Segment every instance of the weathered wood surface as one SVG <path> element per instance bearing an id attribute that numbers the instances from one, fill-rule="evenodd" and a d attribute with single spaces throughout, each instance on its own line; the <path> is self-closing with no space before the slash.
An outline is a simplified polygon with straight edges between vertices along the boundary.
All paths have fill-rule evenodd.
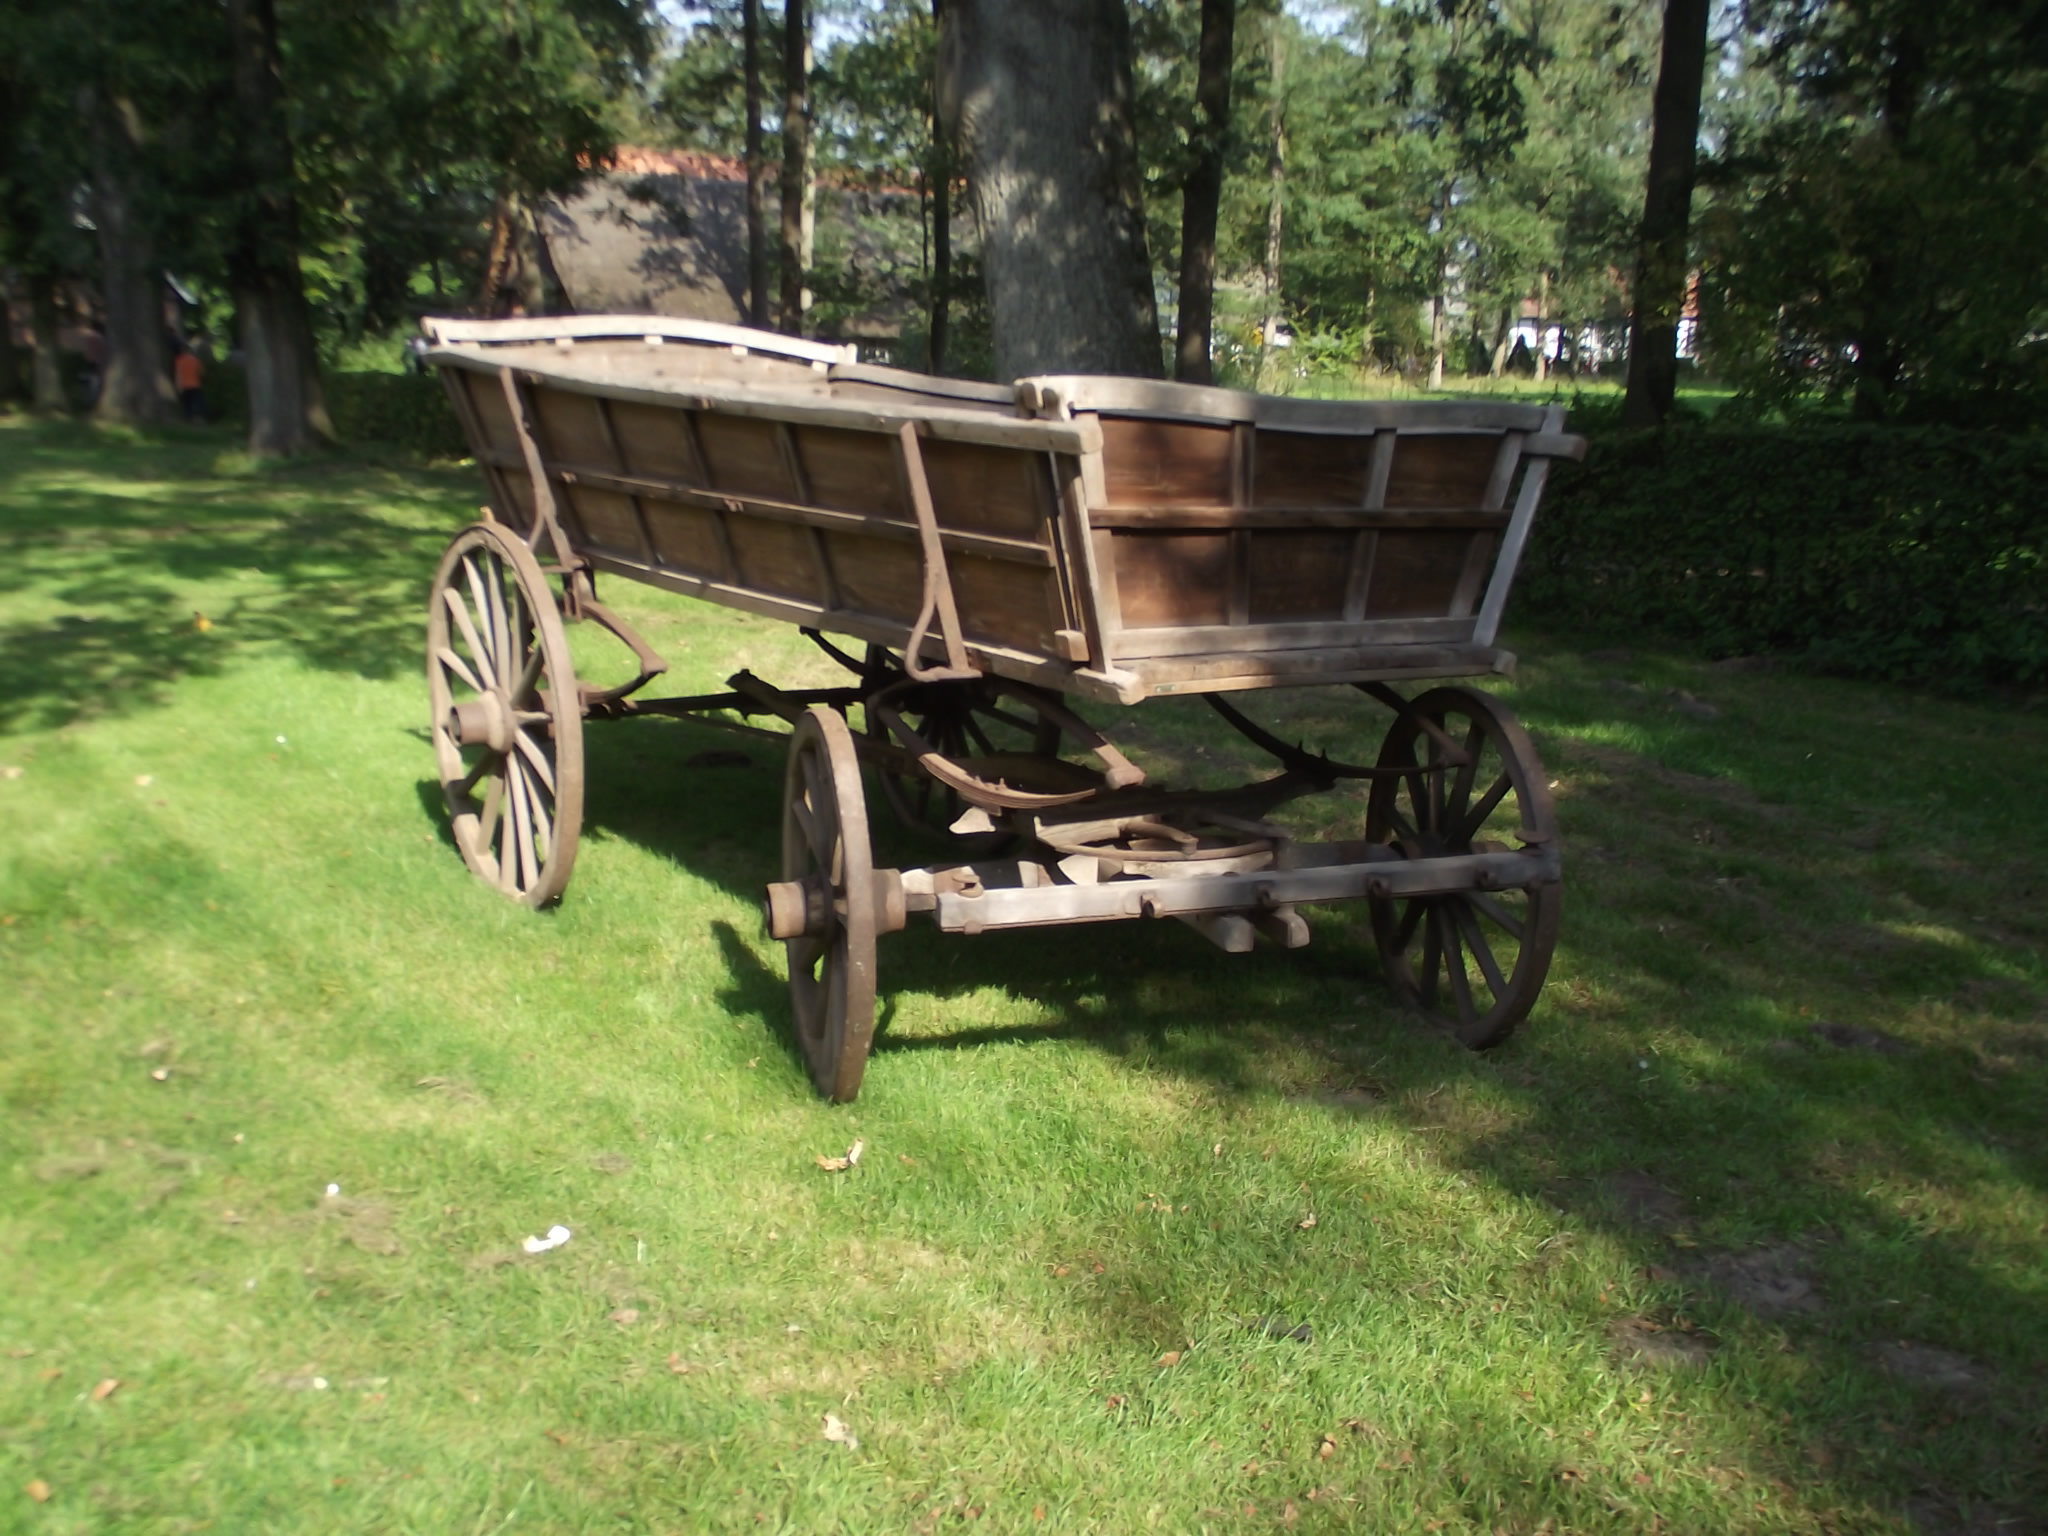
<path id="1" fill-rule="evenodd" d="M 929 550 L 936 548 L 968 664 L 1080 695 L 1131 703 L 1152 693 L 1219 691 L 1315 682 L 1468 675 L 1513 667 L 1494 639 L 1552 458 L 1582 453 L 1557 407 L 1289 400 L 1133 379 L 1045 378 L 1005 388 L 859 365 L 844 350 L 736 327 L 631 316 L 429 323 L 433 351 L 503 519 L 540 542 L 559 524 L 563 558 L 721 603 L 901 649 L 926 604 Z M 919 531 L 913 470 L 928 484 L 936 540 Z M 921 654 L 936 665 L 946 647 L 934 633 Z"/>

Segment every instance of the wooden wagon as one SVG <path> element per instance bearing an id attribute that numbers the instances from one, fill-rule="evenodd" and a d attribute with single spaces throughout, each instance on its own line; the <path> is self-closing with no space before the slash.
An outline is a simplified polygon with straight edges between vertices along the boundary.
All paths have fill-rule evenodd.
<path id="1" fill-rule="evenodd" d="M 820 1092 L 843 1102 L 858 1092 L 874 1023 L 876 938 L 921 913 L 945 933 L 1174 916 L 1228 951 L 1309 942 L 1300 906 L 1363 899 L 1395 994 L 1476 1048 L 1505 1039 L 1537 1000 L 1557 934 L 1561 864 L 1555 817 L 1538 756 L 1508 709 L 1479 689 L 1439 684 L 1408 697 L 1395 683 L 1511 672 L 1495 636 L 1552 459 L 1584 453 L 1553 406 L 1305 401 L 1110 377 L 1040 377 L 998 387 L 860 365 L 851 350 L 714 324 L 615 316 L 426 324 L 431 351 L 488 484 L 490 508 L 448 546 L 429 598 L 428 665 L 435 750 L 455 839 L 473 871 L 511 897 L 538 906 L 561 894 L 574 861 L 583 797 L 582 722 L 656 713 L 730 724 L 777 716 L 789 726 L 781 878 L 766 887 L 768 931 L 786 944 L 796 1032 Z M 596 593 L 606 573 L 795 623 L 851 674 L 844 687 L 788 691 L 743 671 L 719 694 L 654 700 L 642 693 L 664 662 Z M 1223 791 L 1156 787 L 1073 707 L 1195 693 L 1275 763 L 1271 776 Z M 1278 739 L 1231 700 L 1253 690 L 1348 683 L 1393 713 L 1374 765 L 1340 763 Z M 909 870 L 873 867 L 862 766 L 895 815 L 953 838 L 952 857 Z M 1310 843 L 1268 818 L 1280 805 L 1349 780 L 1370 781 L 1360 837 Z M 632 681 L 600 690 L 574 678 L 562 625 L 598 623 L 638 657 Z"/>

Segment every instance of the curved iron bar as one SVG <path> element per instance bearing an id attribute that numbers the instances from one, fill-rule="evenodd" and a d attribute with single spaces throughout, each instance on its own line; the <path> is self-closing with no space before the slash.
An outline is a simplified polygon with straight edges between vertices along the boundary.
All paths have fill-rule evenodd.
<path id="1" fill-rule="evenodd" d="M 1323 754 L 1311 753 L 1299 745 L 1290 745 L 1258 725 L 1216 693 L 1202 695 L 1208 705 L 1244 737 L 1277 760 L 1287 772 L 1303 774 L 1316 781 L 1319 788 L 1328 789 L 1341 779 L 1365 780 L 1400 776 L 1414 769 L 1360 766 L 1338 762 Z"/>

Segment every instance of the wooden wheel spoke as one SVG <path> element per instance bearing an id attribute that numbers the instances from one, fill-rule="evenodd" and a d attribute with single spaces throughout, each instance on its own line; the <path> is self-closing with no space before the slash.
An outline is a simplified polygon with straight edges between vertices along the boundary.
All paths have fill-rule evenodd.
<path id="1" fill-rule="evenodd" d="M 484 684 L 479 693 L 497 687 L 497 675 L 492 665 L 491 654 L 481 639 L 467 606 L 454 587 L 450 586 L 443 590 L 444 601 L 469 647 Z"/>
<path id="2" fill-rule="evenodd" d="M 1474 909 L 1518 941 L 1522 939 L 1524 931 L 1523 922 L 1494 897 L 1481 892 L 1467 892 L 1464 899 Z"/>
<path id="3" fill-rule="evenodd" d="M 498 755 L 485 749 L 464 777 L 453 786 L 454 792 L 460 795 L 468 795 L 478 781 L 493 765 L 501 760 Z"/>
<path id="4" fill-rule="evenodd" d="M 1447 840 L 1456 848 L 1466 847 L 1513 786 L 1506 772 L 1498 776 L 1485 794 L 1461 822 L 1454 835 Z"/>
<path id="5" fill-rule="evenodd" d="M 1433 1009 L 1437 1001 L 1441 948 L 1441 928 L 1434 902 L 1423 900 L 1416 903 L 1427 919 L 1423 926 L 1422 962 L 1419 970 L 1421 997 L 1425 1007 Z"/>
<path id="6" fill-rule="evenodd" d="M 524 757 L 551 796 L 557 793 L 554 773 L 546 755 L 524 730 L 516 730 L 512 733 L 515 746 L 519 754 Z"/>
<path id="7" fill-rule="evenodd" d="M 1473 720 L 1463 745 L 1465 761 L 1458 769 L 1445 802 L 1445 821 L 1450 824 L 1461 823 L 1474 784 L 1485 735 L 1482 721 Z"/>
<path id="8" fill-rule="evenodd" d="M 508 756 L 507 763 L 508 790 L 512 809 L 512 828 L 516 847 L 519 889 L 529 889 L 538 882 L 538 875 L 530 807 L 530 795 L 523 766 L 517 758 Z"/>
<path id="9" fill-rule="evenodd" d="M 1465 967 L 1458 928 L 1451 911 L 1452 902 L 1438 904 L 1436 920 L 1441 927 L 1445 964 L 1454 1003 L 1460 1022 L 1470 1024 L 1477 1016 L 1468 974 Z"/>
<path id="10" fill-rule="evenodd" d="M 529 813 L 532 819 L 532 830 L 538 858 L 543 869 L 552 856 L 553 828 L 548 806 L 552 801 L 552 785 L 548 786 L 548 792 L 544 795 L 540 786 L 533 777 L 531 768 L 522 768 L 527 793 Z"/>
<path id="11" fill-rule="evenodd" d="M 437 648 L 436 655 L 442 666 L 460 678 L 471 690 L 480 694 L 486 691 L 485 687 L 461 656 L 449 646 L 444 645 Z"/>
<path id="12" fill-rule="evenodd" d="M 1393 829 L 1399 838 L 1406 841 L 1420 842 L 1419 830 L 1409 822 L 1401 813 L 1398 807 L 1391 807 L 1390 812 L 1390 819 Z"/>
<path id="13" fill-rule="evenodd" d="M 1416 931 L 1427 910 L 1426 902 L 1418 898 L 1407 903 L 1395 932 L 1393 948 L 1398 953 L 1405 954 L 1413 942 Z"/>
<path id="14" fill-rule="evenodd" d="M 1470 951 L 1495 999 L 1499 999 L 1507 995 L 1508 985 L 1497 960 L 1487 942 L 1469 903 L 1460 900 L 1454 913 L 1465 947 Z"/>
<path id="15" fill-rule="evenodd" d="M 536 646 L 531 652 L 512 687 L 508 691 L 508 701 L 515 709 L 531 696 L 545 665 L 545 651 Z"/>

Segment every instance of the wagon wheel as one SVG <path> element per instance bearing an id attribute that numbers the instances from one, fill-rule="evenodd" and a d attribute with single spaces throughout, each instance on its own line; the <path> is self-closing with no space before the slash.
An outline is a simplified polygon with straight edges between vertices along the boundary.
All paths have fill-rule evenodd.
<path id="1" fill-rule="evenodd" d="M 484 523 L 466 529 L 447 547 L 428 598 L 427 659 L 432 734 L 438 770 L 456 844 L 473 872 L 511 898 L 538 908 L 561 894 L 573 868 L 582 811 L 583 765 L 579 695 L 554 594 L 527 546 L 499 525 Z"/>
<path id="2" fill-rule="evenodd" d="M 813 706 L 797 725 L 791 740 L 785 783 L 781 877 L 814 893 L 809 931 L 785 941 L 795 1030 L 818 1091 L 835 1102 L 850 1102 L 858 1092 L 870 1046 L 874 1018 L 877 915 L 867 819 L 853 735 L 841 716 L 824 706 Z"/>
<path id="3" fill-rule="evenodd" d="M 1389 730 L 1378 765 L 1415 771 L 1373 780 L 1365 833 L 1370 841 L 1393 844 L 1412 858 L 1506 849 L 1520 843 L 1556 846 L 1557 824 L 1541 763 L 1525 731 L 1506 707 L 1482 691 L 1442 686 L 1417 697 Z M 1391 986 L 1400 1000 L 1445 1027 L 1468 1047 L 1483 1049 L 1504 1041 L 1530 1012 L 1541 991 L 1556 942 L 1562 890 L 1555 880 L 1524 888 L 1417 898 L 1374 898 L 1370 905 L 1375 940 Z M 1455 741 L 1468 761 L 1459 766 L 1444 744 Z"/>

